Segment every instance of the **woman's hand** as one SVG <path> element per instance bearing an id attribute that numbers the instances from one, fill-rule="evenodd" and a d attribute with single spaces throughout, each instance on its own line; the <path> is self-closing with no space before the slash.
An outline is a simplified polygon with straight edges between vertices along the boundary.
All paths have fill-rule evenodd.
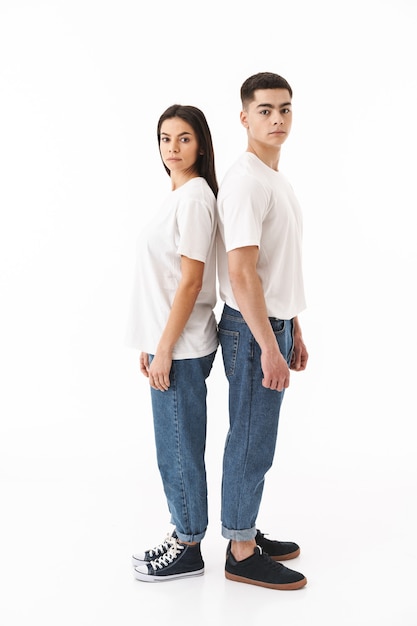
<path id="1" fill-rule="evenodd" d="M 166 391 L 170 386 L 170 380 L 169 376 L 172 364 L 172 353 L 161 353 L 157 351 L 148 369 L 148 375 L 150 384 L 155 390 Z"/>
<path id="2" fill-rule="evenodd" d="M 140 370 L 142 374 L 148 378 L 149 376 L 149 354 L 147 353 L 141 352 L 140 355 L 139 360 Z"/>

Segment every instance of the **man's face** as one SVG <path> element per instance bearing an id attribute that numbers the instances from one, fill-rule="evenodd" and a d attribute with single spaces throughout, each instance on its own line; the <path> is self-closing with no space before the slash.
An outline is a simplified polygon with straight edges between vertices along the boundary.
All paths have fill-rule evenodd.
<path id="1" fill-rule="evenodd" d="M 255 99 L 248 104 L 246 109 L 242 111 L 240 116 L 242 125 L 247 129 L 249 141 L 261 144 L 267 147 L 274 147 L 279 148 L 284 142 L 290 133 L 292 122 L 292 113 L 290 92 L 286 89 L 265 89 L 255 91 Z"/>

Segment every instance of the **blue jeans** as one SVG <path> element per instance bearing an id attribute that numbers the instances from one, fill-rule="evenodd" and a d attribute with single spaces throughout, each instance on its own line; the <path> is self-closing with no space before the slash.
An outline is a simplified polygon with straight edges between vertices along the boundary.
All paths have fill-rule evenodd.
<path id="1" fill-rule="evenodd" d="M 204 537 L 208 523 L 207 487 L 205 461 L 207 414 L 206 398 L 207 394 L 206 380 L 210 373 L 216 352 L 207 356 L 193 359 L 173 360 L 170 375 L 170 388 L 164 392 L 151 388 L 151 394 L 156 448 L 158 465 L 171 517 L 171 522 L 175 526 L 178 537 L 183 541 L 199 541 Z"/>
<path id="2" fill-rule="evenodd" d="M 225 371 L 229 384 L 229 429 L 226 439 L 223 461 L 222 496 L 222 507 L 221 516 L 223 537 L 239 541 L 251 540 L 256 534 L 256 521 L 261 501 L 264 485 L 265 475 L 272 465 L 275 452 L 280 409 L 284 393 L 262 387 L 261 353 L 260 348 L 240 312 L 225 305 L 219 325 L 219 335 Z M 281 352 L 289 364 L 293 347 L 293 321 L 269 318 Z"/>

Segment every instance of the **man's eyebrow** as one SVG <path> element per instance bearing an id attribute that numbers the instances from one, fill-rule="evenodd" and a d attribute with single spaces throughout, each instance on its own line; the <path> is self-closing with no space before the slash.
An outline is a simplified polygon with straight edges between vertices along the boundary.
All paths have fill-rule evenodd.
<path id="1" fill-rule="evenodd" d="M 274 108 L 274 105 L 273 105 L 269 103 L 262 103 L 256 106 L 258 107 L 255 108 Z M 287 107 L 287 106 L 291 106 L 291 101 L 287 102 L 279 104 L 278 108 Z"/>

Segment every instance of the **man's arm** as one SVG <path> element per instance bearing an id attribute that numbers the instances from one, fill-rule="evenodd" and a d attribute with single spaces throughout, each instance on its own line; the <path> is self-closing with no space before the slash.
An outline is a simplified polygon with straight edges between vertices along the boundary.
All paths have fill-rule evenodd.
<path id="1" fill-rule="evenodd" d="M 248 246 L 231 250 L 228 254 L 228 265 L 231 284 L 239 309 L 261 349 L 261 365 L 264 377 L 262 383 L 264 387 L 280 391 L 289 386 L 290 378 L 290 372 L 286 361 L 281 353 L 268 317 L 262 284 L 257 271 L 257 265 L 259 250 L 257 246 Z"/>

